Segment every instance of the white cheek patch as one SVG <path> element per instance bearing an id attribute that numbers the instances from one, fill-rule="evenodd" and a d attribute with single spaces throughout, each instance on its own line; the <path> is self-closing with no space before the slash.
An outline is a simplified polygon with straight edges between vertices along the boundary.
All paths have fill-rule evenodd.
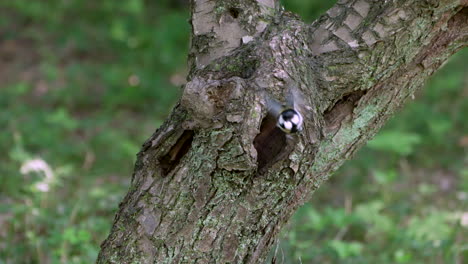
<path id="1" fill-rule="evenodd" d="M 290 130 L 292 129 L 293 125 L 291 122 L 288 121 L 284 123 L 284 125 L 285 129 Z"/>
<path id="2" fill-rule="evenodd" d="M 299 124 L 300 123 L 300 119 L 299 116 L 295 115 L 294 116 L 291 120 L 291 122 L 295 124 Z"/>
<path id="3" fill-rule="evenodd" d="M 285 122 L 282 115 L 280 115 L 279 118 L 278 122 L 281 124 L 283 124 Z"/>

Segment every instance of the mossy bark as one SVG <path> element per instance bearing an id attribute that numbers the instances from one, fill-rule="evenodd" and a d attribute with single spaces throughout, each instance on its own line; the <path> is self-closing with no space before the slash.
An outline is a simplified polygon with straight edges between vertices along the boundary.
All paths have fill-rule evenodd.
<path id="1" fill-rule="evenodd" d="M 310 194 L 362 145 L 371 138 L 386 121 L 449 57 L 468 43 L 468 2 L 464 0 L 402 0 L 388 1 L 366 0 L 339 0 L 336 5 L 312 24 L 306 24 L 294 15 L 283 11 L 274 0 L 204 1 L 192 0 L 192 20 L 193 30 L 189 80 L 179 103 L 166 121 L 143 146 L 137 160 L 130 190 L 121 204 L 109 237 L 104 241 L 97 263 L 262 263 L 279 232 L 297 208 L 306 201 Z M 306 110 L 304 131 L 295 135 L 274 134 L 261 128 L 266 119 L 268 96 L 283 102 L 289 90 L 296 90 L 302 95 L 301 102 Z"/>

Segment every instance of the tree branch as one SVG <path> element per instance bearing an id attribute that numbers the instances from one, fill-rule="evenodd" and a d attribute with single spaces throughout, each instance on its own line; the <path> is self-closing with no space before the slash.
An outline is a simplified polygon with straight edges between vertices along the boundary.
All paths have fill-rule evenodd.
<path id="1" fill-rule="evenodd" d="M 268 24 L 278 15 L 279 9 L 279 0 L 242 0 L 234 1 L 212 0 L 191 0 L 192 15 L 191 19 L 192 29 L 191 49 L 190 54 L 192 67 L 201 68 L 209 64 L 212 60 L 226 55 L 234 49 L 249 42 L 263 32 Z"/>
<path id="2" fill-rule="evenodd" d="M 341 89 L 344 94 L 351 92 L 349 87 L 359 87 L 359 89 L 368 89 L 378 81 L 387 78 L 406 64 L 411 63 L 415 64 L 414 59 L 424 47 L 429 48 L 431 43 L 438 41 L 434 37 L 447 30 L 447 23 L 465 5 L 459 0 L 441 1 L 370 1 L 358 0 L 356 1 L 341 1 L 331 9 L 312 26 L 312 41 L 311 45 L 314 55 L 320 55 L 318 59 L 325 71 L 321 76 L 325 86 L 334 92 Z M 466 27 L 451 28 L 452 35 L 460 31 L 459 36 L 453 36 L 448 42 L 456 42 L 447 50 L 449 56 L 462 47 L 460 43 L 466 43 Z M 429 58 L 425 59 L 423 67 L 428 67 L 435 54 L 428 54 Z"/>
<path id="3" fill-rule="evenodd" d="M 102 247 L 97 263 L 259 263 L 264 259 L 281 228 L 308 196 L 381 127 L 390 116 L 452 54 L 468 44 L 468 15 L 467 1 L 398 0 L 390 1 L 341 0 L 313 24 L 305 24 L 294 15 L 276 8 L 257 8 L 261 5 L 272 7 L 272 1 L 219 1 L 192 1 L 192 23 L 193 27 L 190 80 L 185 87 L 180 103 L 161 127 L 144 145 L 138 157 L 130 191 L 120 205 L 111 233 Z M 305 123 L 303 132 L 297 135 L 276 134 L 267 124 L 268 97 L 284 101 L 289 90 L 297 90 L 303 97 Z M 254 37 L 253 41 L 239 41 L 246 35 Z"/>

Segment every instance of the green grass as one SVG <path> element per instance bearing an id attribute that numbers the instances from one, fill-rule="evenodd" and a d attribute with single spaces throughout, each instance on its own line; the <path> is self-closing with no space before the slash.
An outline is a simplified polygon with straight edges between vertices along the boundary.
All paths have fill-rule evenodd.
<path id="1" fill-rule="evenodd" d="M 0 2 L 0 110 L 0 246 L 0 263 L 93 263 L 99 251 L 99 246 L 108 233 L 118 205 L 128 189 L 136 154 L 142 144 L 164 120 L 180 93 L 180 83 L 184 80 L 189 33 L 188 11 L 180 6 L 179 1 L 105 0 L 101 1 L 59 0 L 36 1 L 17 0 Z M 298 211 L 284 235 L 278 248 L 283 252 L 285 263 L 306 263 L 458 263 L 468 260 L 467 227 L 460 224 L 460 215 L 467 212 L 468 181 L 467 152 L 468 74 L 465 62 L 468 58 L 468 51 L 458 54 L 436 75 L 422 92 L 377 135 L 375 139 L 316 192 L 312 200 Z M 333 2 L 293 0 L 284 1 L 288 9 L 299 11 L 308 22 Z"/>
<path id="2" fill-rule="evenodd" d="M 36 2 L 21 0 L 0 3 L 0 31 L 6 38 L 0 48 L 0 54 L 8 52 L 11 59 L 5 62 L 6 75 L 0 74 L 2 93 L 0 97 L 0 148 L 4 154 L 0 156 L 0 220 L 2 228 L 0 232 L 0 263 L 91 263 L 96 258 L 100 244 L 108 233 L 118 205 L 129 185 L 136 154 L 142 144 L 163 121 L 180 93 L 180 88 L 171 83 L 171 78 L 184 75 L 189 33 L 188 11 L 179 9 L 169 9 L 167 1 L 160 9 L 153 4 L 144 9 L 142 1 L 136 0 L 123 2 L 105 1 L 85 3 L 79 0 Z M 31 167 L 35 164 L 42 167 L 22 173 L 21 168 Z M 52 176 L 46 180 L 43 168 L 51 170 Z"/>

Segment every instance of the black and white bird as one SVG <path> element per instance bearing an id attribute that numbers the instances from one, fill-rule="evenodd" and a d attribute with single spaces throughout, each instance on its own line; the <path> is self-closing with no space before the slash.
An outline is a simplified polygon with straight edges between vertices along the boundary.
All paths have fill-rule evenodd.
<path id="1" fill-rule="evenodd" d="M 268 101 L 269 113 L 271 115 L 276 119 L 276 126 L 280 129 L 285 133 L 290 134 L 296 133 L 302 131 L 303 127 L 303 118 L 300 112 L 298 105 L 298 100 L 297 96 L 294 92 L 290 92 L 286 99 L 286 101 L 283 105 L 274 99 L 268 97 Z"/>
<path id="2" fill-rule="evenodd" d="M 296 133 L 302 131 L 303 124 L 303 120 L 302 116 L 297 110 L 290 108 L 286 108 L 285 110 L 281 111 L 281 112 L 277 118 L 277 126 L 284 132 L 289 134 L 292 133 Z"/>
<path id="3" fill-rule="evenodd" d="M 308 111 L 300 92 L 289 86 L 282 100 L 277 100 L 265 92 L 263 92 L 264 98 L 268 109 L 268 113 L 262 121 L 259 133 L 254 140 L 254 146 L 257 151 L 257 159 L 259 171 L 261 173 L 265 172 L 270 166 L 279 160 L 283 159 L 292 149 L 299 138 L 295 136 L 299 132 L 305 129 L 303 114 L 308 118 Z"/>

